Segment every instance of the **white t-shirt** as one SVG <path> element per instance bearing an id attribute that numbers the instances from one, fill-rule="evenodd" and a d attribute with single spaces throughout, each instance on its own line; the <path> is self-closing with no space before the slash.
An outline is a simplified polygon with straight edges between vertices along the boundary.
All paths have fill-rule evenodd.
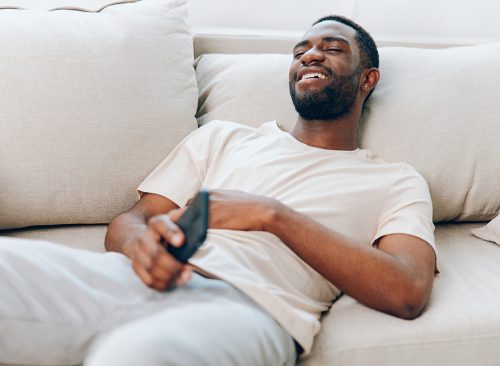
<path id="1" fill-rule="evenodd" d="M 409 234 L 423 239 L 435 249 L 433 231 L 431 198 L 425 181 L 412 167 L 403 163 L 389 164 L 366 150 L 345 151 L 320 149 L 301 143 L 288 133 L 281 130 L 275 122 L 267 122 L 257 129 L 231 122 L 213 121 L 190 134 L 172 152 L 139 186 L 138 191 L 158 194 L 167 197 L 181 207 L 201 189 L 234 189 L 274 198 L 295 210 L 312 218 L 335 231 L 364 243 L 368 246 L 384 235 L 395 233 Z M 277 237 L 267 232 L 209 229 L 206 242 L 191 259 L 190 263 L 208 273 L 230 283 L 245 293 L 266 310 L 287 330 L 302 347 L 306 354 L 310 351 L 315 334 L 319 331 L 321 312 L 327 310 L 340 291 L 302 260 Z"/>

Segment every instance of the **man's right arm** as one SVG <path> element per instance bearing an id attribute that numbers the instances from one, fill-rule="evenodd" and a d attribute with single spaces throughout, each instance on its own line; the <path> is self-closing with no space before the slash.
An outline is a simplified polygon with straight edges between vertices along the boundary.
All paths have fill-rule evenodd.
<path id="1" fill-rule="evenodd" d="M 173 285 L 178 285 L 187 281 L 190 277 L 190 269 L 177 261 L 165 250 L 162 241 L 175 246 L 183 245 L 184 237 L 181 231 L 172 221 L 172 214 L 178 206 L 170 200 L 162 196 L 148 193 L 143 195 L 134 207 L 113 219 L 108 228 L 105 239 L 105 247 L 107 251 L 116 251 L 124 254 L 132 260 L 133 269 L 145 284 L 158 290 L 162 290 Z"/>
<path id="2" fill-rule="evenodd" d="M 131 209 L 115 217 L 110 224 L 107 230 L 105 240 L 105 247 L 107 251 L 114 251 L 124 253 L 123 245 L 138 236 L 142 235 L 146 232 L 148 225 L 148 221 L 151 217 L 162 214 L 166 214 L 172 210 L 178 208 L 177 204 L 162 196 L 154 194 L 146 193 L 141 198 Z"/>

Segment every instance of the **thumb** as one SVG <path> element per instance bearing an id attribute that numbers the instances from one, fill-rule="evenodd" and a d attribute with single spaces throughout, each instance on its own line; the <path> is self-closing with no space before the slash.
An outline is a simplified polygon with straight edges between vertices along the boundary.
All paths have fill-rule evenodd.
<path id="1" fill-rule="evenodd" d="M 187 207 L 183 207 L 185 208 L 172 209 L 174 210 L 169 211 L 168 215 L 172 221 L 176 222 L 183 214 L 186 211 Z"/>
<path id="2" fill-rule="evenodd" d="M 178 276 L 175 281 L 175 285 L 178 286 L 182 286 L 184 285 L 192 279 L 192 268 L 188 265 L 183 268 Z"/>

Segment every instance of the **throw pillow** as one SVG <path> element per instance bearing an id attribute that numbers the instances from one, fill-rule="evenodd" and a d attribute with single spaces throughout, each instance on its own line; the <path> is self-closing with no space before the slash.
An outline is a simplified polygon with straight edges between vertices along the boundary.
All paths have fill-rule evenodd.
<path id="1" fill-rule="evenodd" d="M 487 225 L 480 228 L 474 229 L 471 230 L 472 234 L 484 240 L 493 242 L 500 245 L 500 215 L 494 219 L 487 224 Z"/>

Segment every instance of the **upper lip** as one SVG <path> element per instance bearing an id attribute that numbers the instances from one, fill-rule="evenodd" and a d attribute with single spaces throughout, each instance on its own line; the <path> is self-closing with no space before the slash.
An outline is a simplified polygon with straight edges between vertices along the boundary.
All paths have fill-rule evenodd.
<path id="1" fill-rule="evenodd" d="M 330 74 L 325 68 L 319 67 L 304 67 L 306 68 L 302 68 L 297 74 L 297 81 L 301 81 L 304 76 L 305 75 L 311 73 L 317 73 L 327 76 L 325 77 L 329 77 L 331 75 Z"/>

